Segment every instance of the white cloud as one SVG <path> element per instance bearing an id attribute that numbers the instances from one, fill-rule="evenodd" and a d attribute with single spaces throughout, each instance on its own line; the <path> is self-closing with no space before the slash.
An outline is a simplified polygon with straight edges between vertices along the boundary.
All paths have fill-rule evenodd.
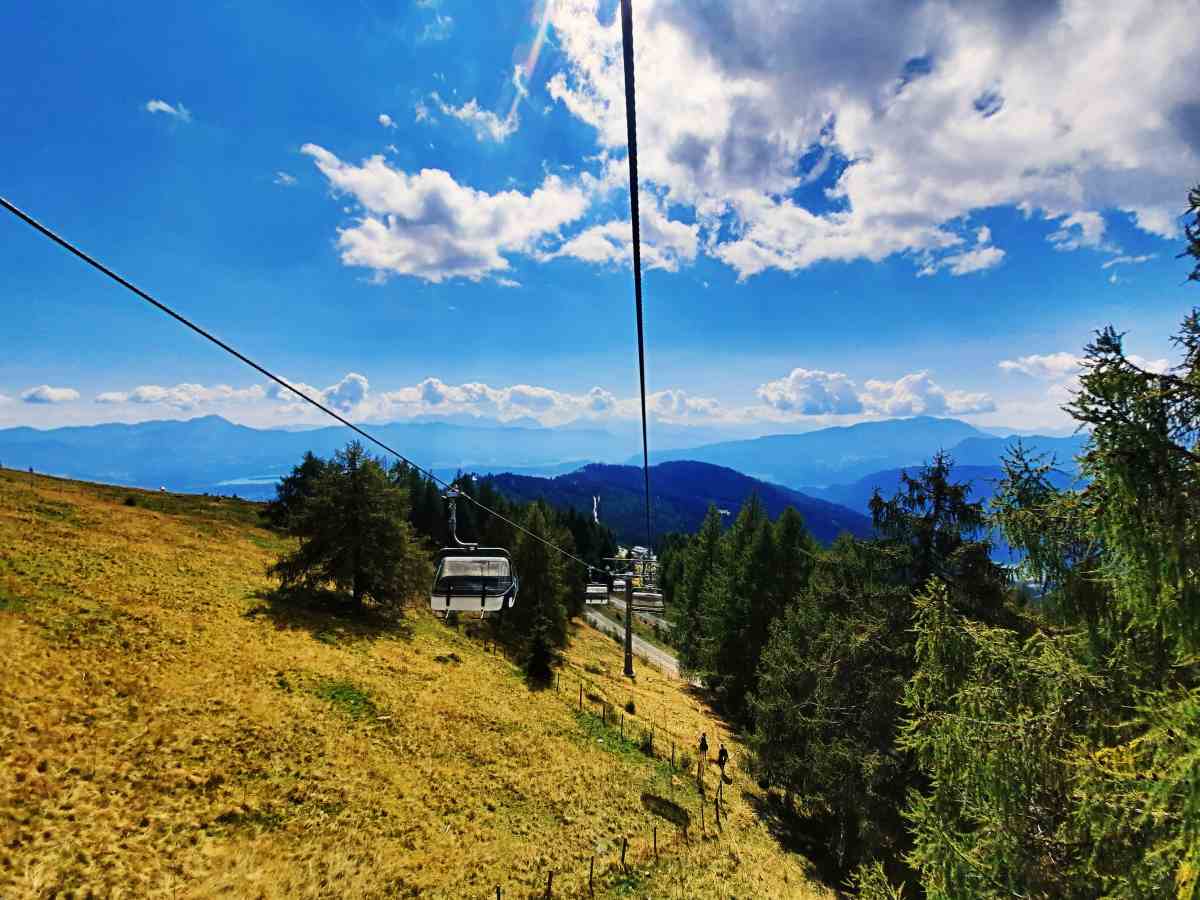
<path id="1" fill-rule="evenodd" d="M 652 195 L 642 194 L 640 204 L 642 265 L 647 269 L 661 269 L 674 272 L 679 270 L 681 263 L 689 264 L 695 260 L 699 249 L 699 225 L 671 220 Z M 632 235 L 630 221 L 618 219 L 588 228 L 567 241 L 556 251 L 546 254 L 546 258 L 567 256 L 595 263 L 613 263 L 632 264 Z"/>
<path id="2" fill-rule="evenodd" d="M 277 171 L 274 176 L 273 183 L 282 186 L 288 187 L 293 186 L 297 183 L 297 179 L 293 176 L 286 172 L 281 171 Z"/>
<path id="3" fill-rule="evenodd" d="M 430 96 L 442 113 L 468 124 L 475 132 L 477 139 L 482 141 L 489 140 L 500 143 L 515 133 L 519 126 L 519 117 L 515 105 L 507 116 L 502 118 L 493 112 L 482 108 L 474 98 L 457 107 L 447 104 L 436 92 Z M 418 111 L 418 122 L 422 116 Z"/>
<path id="4" fill-rule="evenodd" d="M 20 399 L 26 404 L 60 404 L 78 400 L 80 396 L 79 392 L 72 388 L 54 387 L 44 384 L 39 386 L 30 388 L 20 394 Z"/>
<path id="5" fill-rule="evenodd" d="M 895 381 L 867 380 L 862 398 L 865 407 L 874 413 L 885 416 L 938 415 L 965 415 L 991 412 L 997 407 L 989 394 L 953 390 L 947 391 L 934 382 L 926 370 L 906 375 Z"/>
<path id="6" fill-rule="evenodd" d="M 4 405 L 13 402 L 11 397 L 0 393 L 0 405 Z"/>
<path id="7" fill-rule="evenodd" d="M 378 123 L 385 128 L 395 128 L 396 124 L 390 115 L 386 113 L 380 113 L 378 116 Z"/>
<path id="8" fill-rule="evenodd" d="M 560 228 L 583 217 L 589 203 L 589 191 L 581 184 L 569 184 L 556 175 L 547 175 L 540 186 L 528 194 L 513 190 L 490 194 L 458 183 L 447 171 L 428 168 L 412 174 L 394 168 L 381 156 L 373 156 L 356 166 L 342 161 L 326 149 L 307 143 L 301 150 L 311 157 L 336 191 L 352 195 L 365 211 L 355 224 L 339 229 L 338 243 L 344 264 L 371 268 L 380 279 L 394 274 L 409 275 L 435 283 L 458 277 L 475 280 L 505 272 L 511 267 L 506 254 L 535 252 L 540 243 L 557 238 Z"/>
<path id="9" fill-rule="evenodd" d="M 189 383 L 182 383 L 170 387 L 158 385 L 141 385 L 129 391 L 111 391 L 98 394 L 95 399 L 97 403 L 112 405 L 121 404 L 160 405 L 183 411 L 192 410 L 204 405 L 218 403 L 249 403 L 263 400 L 268 395 L 261 386 L 255 385 L 240 390 L 224 384 L 212 386 Z"/>
<path id="10" fill-rule="evenodd" d="M 369 388 L 369 381 L 363 376 L 356 373 L 348 373 L 341 381 L 323 391 L 321 399 L 338 411 L 347 412 L 354 410 L 367 396 Z"/>
<path id="11" fill-rule="evenodd" d="M 1093 211 L 1081 211 L 1061 218 L 1059 229 L 1049 235 L 1047 239 L 1060 251 L 1069 251 L 1084 248 L 1109 249 L 1104 243 L 1106 224 L 1102 215 Z"/>
<path id="12" fill-rule="evenodd" d="M 1008 372 L 1018 372 L 1038 379 L 1059 379 L 1078 373 L 1081 363 L 1081 358 L 1074 354 L 1065 351 L 1056 353 L 1040 355 L 1036 354 L 1021 357 L 1011 360 L 1003 360 L 998 365 L 1001 370 Z"/>
<path id="13" fill-rule="evenodd" d="M 977 209 L 1013 205 L 1057 223 L 1052 241 L 1058 248 L 1105 247 L 1104 214 L 1118 209 L 1132 214 L 1139 228 L 1167 238 L 1177 233 L 1176 209 L 1200 160 L 1194 66 L 1200 40 L 1189 4 L 1134 0 L 1115 6 L 1078 0 L 1041 4 L 948 4 L 938 0 L 917 0 L 900 15 L 880 16 L 874 3 L 747 0 L 734 4 L 644 0 L 637 8 L 641 175 L 649 188 L 665 190 L 668 203 L 692 206 L 702 227 L 702 247 L 746 277 L 768 269 L 797 270 L 823 260 L 878 259 L 911 252 L 921 267 L 963 274 L 998 264 L 1003 254 L 985 233 L 970 250 L 955 225 Z M 575 117 L 593 126 L 601 149 L 623 152 L 625 136 L 619 17 L 601 17 L 599 0 L 559 0 L 551 13 L 555 36 L 569 64 L 546 85 L 551 96 Z M 823 203 L 803 205 L 794 190 L 835 160 L 840 166 Z"/>
<path id="14" fill-rule="evenodd" d="M 432 115 L 429 109 L 422 100 L 417 100 L 414 104 L 414 117 L 416 122 L 421 122 L 432 121 Z"/>
<path id="15" fill-rule="evenodd" d="M 953 276 L 960 276 L 992 268 L 1000 264 L 1006 255 L 1004 250 L 990 245 L 991 231 L 987 226 L 981 226 L 976 233 L 976 246 L 972 249 L 948 253 L 936 259 L 931 252 L 924 255 L 925 263 L 918 273 L 918 277 L 932 276 L 940 269 L 947 269 Z"/>
<path id="16" fill-rule="evenodd" d="M 144 105 L 144 109 L 151 113 L 163 113 L 184 122 L 190 122 L 192 118 L 191 112 L 180 102 L 174 105 L 160 99 L 151 99 Z"/>
<path id="17" fill-rule="evenodd" d="M 704 419 L 720 418 L 722 412 L 719 402 L 712 398 L 698 397 L 678 389 L 669 389 L 647 394 L 647 412 L 655 418 L 662 421 L 677 423 L 697 418 Z"/>
<path id="18" fill-rule="evenodd" d="M 785 378 L 760 385 L 756 393 L 770 411 L 788 416 L 834 416 L 857 415 L 881 416 L 944 415 L 966 415 L 993 411 L 996 405 L 988 394 L 945 389 L 934 381 L 926 370 L 912 373 L 893 381 L 868 379 L 861 390 L 855 381 L 844 373 L 796 368 Z"/>
<path id="19" fill-rule="evenodd" d="M 1141 264 L 1157 258 L 1158 254 L 1152 253 L 1153 254 L 1135 255 L 1121 255 L 1105 261 L 1101 266 L 1102 269 L 1107 269 L 1113 266 L 1126 264 L 1130 265 L 1137 264 Z"/>
<path id="20" fill-rule="evenodd" d="M 843 373 L 795 368 L 787 377 L 758 386 L 756 395 L 770 407 L 781 412 L 805 415 L 844 415 L 862 413 L 863 407 L 855 382 Z"/>

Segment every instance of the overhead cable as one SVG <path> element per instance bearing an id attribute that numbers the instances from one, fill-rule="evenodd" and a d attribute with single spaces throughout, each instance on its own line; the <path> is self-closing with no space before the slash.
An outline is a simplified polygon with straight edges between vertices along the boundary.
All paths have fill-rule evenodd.
<path id="1" fill-rule="evenodd" d="M 450 489 L 450 485 L 432 472 L 414 463 L 404 455 L 326 405 L 304 393 L 285 380 L 143 290 L 70 242 L 1 196 L 0 205 L 40 233 L 156 308 L 222 349 L 261 374 L 393 456 L 443 488 Z M 592 566 L 560 547 L 459 490 L 459 495 L 483 511 L 577 563 L 591 570 Z"/>
<path id="2" fill-rule="evenodd" d="M 652 549 L 651 496 L 648 455 L 645 364 L 640 236 L 639 193 L 638 186 L 634 62 L 631 0 L 621 0 L 622 33 L 630 192 L 633 262 L 640 390 L 643 455 L 643 469 L 645 488 L 646 544 L 648 551 Z"/>

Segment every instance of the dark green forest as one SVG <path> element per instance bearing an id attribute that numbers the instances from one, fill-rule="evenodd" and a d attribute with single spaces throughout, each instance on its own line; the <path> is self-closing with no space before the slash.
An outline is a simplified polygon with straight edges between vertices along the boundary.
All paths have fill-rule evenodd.
<path id="1" fill-rule="evenodd" d="M 668 607 L 681 660 L 752 739 L 755 775 L 774 797 L 772 815 L 839 881 L 870 897 L 1196 897 L 1200 890 L 1200 312 L 1192 310 L 1173 336 L 1179 362 L 1164 374 L 1139 368 L 1124 352 L 1121 332 L 1105 326 L 1084 349 L 1078 392 L 1065 408 L 1090 438 L 1077 462 L 1084 487 L 1064 490 L 1056 461 L 1017 447 L 1005 459 L 1002 479 L 987 505 L 956 480 L 953 460 L 943 453 L 904 477 L 896 494 L 871 500 L 874 539 L 841 538 L 824 550 L 790 516 L 772 524 L 753 500 L 724 534 L 713 509 L 697 534 L 669 542 L 663 560 Z M 1190 192 L 1186 255 L 1193 259 L 1189 280 L 1200 281 L 1200 194 Z M 1020 552 L 1016 573 L 988 558 L 992 533 Z"/>
<path id="2" fill-rule="evenodd" d="M 280 558 L 270 571 L 280 579 L 282 596 L 292 602 L 333 604 L 353 614 L 380 611 L 396 617 L 414 596 L 428 595 L 433 573 L 431 558 L 437 549 L 452 544 L 443 489 L 414 467 L 399 462 L 390 468 L 355 441 L 326 460 L 309 452 L 278 485 L 275 499 L 265 507 L 263 515 L 273 527 L 297 537 L 296 547 Z M 455 481 L 458 488 L 498 515 L 488 514 L 466 500 L 457 503 L 457 533 L 461 540 L 510 550 L 520 581 L 519 603 L 488 620 L 488 634 L 520 658 L 532 680 L 545 682 L 567 637 L 567 619 L 581 613 L 589 566 L 601 567 L 618 549 L 611 532 L 569 507 L 555 510 L 543 501 L 520 504 L 509 501 L 486 483 L 463 474 Z M 574 560 L 548 547 L 546 542 L 563 549 Z"/>

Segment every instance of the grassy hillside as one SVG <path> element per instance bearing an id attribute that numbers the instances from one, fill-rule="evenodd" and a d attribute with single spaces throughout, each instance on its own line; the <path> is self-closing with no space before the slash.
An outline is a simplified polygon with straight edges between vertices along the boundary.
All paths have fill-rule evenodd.
<path id="1" fill-rule="evenodd" d="M 279 607 L 264 573 L 281 540 L 256 526 L 254 506 L 243 503 L 137 492 L 0 471 L 0 858 L 0 896 L 100 895 L 181 897 L 494 896 L 498 884 L 507 898 L 540 895 L 552 870 L 556 896 L 586 896 L 589 861 L 595 856 L 596 896 L 811 896 L 823 893 L 807 879 L 804 858 L 783 852 L 755 810 L 762 800 L 740 772 L 727 790 L 729 818 L 721 832 L 692 821 L 687 844 L 653 797 L 672 798 L 695 818 L 698 799 L 693 780 L 596 721 L 597 699 L 637 705 L 626 733 L 655 722 L 656 751 L 724 729 L 684 686 L 642 666 L 636 686 L 622 682 L 617 644 L 585 626 L 573 638 L 559 689 L 531 693 L 509 661 L 417 610 L 402 628 Z M 629 838 L 628 872 L 618 866 L 621 837 Z M 578 711 L 579 679 L 587 679 L 585 712 Z M 657 825 L 660 861 L 654 864 L 651 839 Z M 743 750 L 726 736 L 736 763 Z"/>

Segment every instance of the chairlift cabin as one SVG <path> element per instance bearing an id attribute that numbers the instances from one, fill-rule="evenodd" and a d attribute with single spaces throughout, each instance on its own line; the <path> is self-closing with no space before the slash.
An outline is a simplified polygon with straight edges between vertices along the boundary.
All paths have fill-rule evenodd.
<path id="1" fill-rule="evenodd" d="M 484 548 L 468 546 L 443 549 L 439 554 L 436 573 L 431 594 L 431 609 L 436 612 L 497 612 L 514 607 L 519 585 L 509 554 L 501 548 Z"/>
<path id="2" fill-rule="evenodd" d="M 520 585 L 508 550 L 500 548 L 481 547 L 458 540 L 456 529 L 456 501 L 460 492 L 452 487 L 443 498 L 449 501 L 450 536 L 456 546 L 444 548 L 438 554 L 431 596 L 431 609 L 436 613 L 447 614 L 451 612 L 497 612 L 513 608 Z"/>
<path id="3" fill-rule="evenodd" d="M 663 596 L 658 590 L 648 589 L 650 590 L 634 590 L 632 597 L 632 603 L 634 611 L 653 612 L 662 612 L 666 609 Z"/>
<path id="4" fill-rule="evenodd" d="M 598 582 L 593 582 L 586 585 L 585 600 L 586 605 L 606 605 L 609 599 L 608 592 L 608 587 L 606 583 Z"/>

